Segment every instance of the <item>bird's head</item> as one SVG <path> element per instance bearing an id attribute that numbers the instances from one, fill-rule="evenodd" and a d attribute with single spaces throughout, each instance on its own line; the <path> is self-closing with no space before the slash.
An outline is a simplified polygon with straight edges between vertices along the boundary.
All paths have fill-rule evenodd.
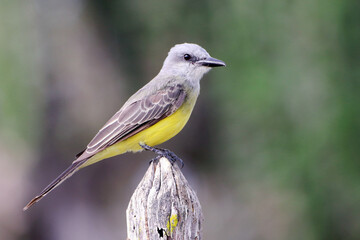
<path id="1" fill-rule="evenodd" d="M 165 60 L 161 71 L 171 75 L 182 76 L 190 80 L 195 81 L 199 81 L 205 73 L 206 73 L 214 67 L 226 66 L 224 62 L 220 60 L 211 57 L 207 51 L 203 48 L 196 44 L 188 43 L 184 43 L 182 44 L 178 44 L 171 48 L 166 59 Z"/>

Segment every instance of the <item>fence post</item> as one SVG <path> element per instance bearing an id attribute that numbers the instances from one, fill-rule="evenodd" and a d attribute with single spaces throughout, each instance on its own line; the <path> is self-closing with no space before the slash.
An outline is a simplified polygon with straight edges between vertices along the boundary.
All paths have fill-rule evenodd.
<path id="1" fill-rule="evenodd" d="M 131 198 L 126 212 L 127 224 L 127 236 L 128 240 L 139 240 L 147 239 L 154 240 L 158 239 L 177 240 L 200 240 L 202 237 L 202 231 L 203 216 L 200 204 L 195 192 L 189 185 L 177 164 L 171 164 L 167 158 L 162 158 L 158 161 L 152 162 L 149 167 L 143 178 L 137 187 Z"/>

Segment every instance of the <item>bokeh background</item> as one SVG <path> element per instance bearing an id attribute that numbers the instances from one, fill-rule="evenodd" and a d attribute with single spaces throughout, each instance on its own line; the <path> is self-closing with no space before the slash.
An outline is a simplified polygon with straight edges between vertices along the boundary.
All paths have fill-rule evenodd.
<path id="1" fill-rule="evenodd" d="M 55 177 L 70 164 L 74 157 L 131 94 L 157 74 L 169 49 L 176 43 L 195 42 L 207 49 L 211 55 L 225 61 L 228 67 L 212 70 L 202 81 L 201 95 L 189 123 L 179 135 L 161 146 L 172 149 L 186 162 L 183 172 L 198 194 L 205 215 L 204 239 L 279 240 L 295 239 L 319 240 L 360 239 L 360 0 L 271 0 L 178 1 L 42 0 L 1 0 L 0 12 L 0 240 L 122 239 L 126 238 L 125 210 L 132 193 L 146 171 L 152 153 L 128 154 L 101 162 L 79 172 L 27 212 L 22 212 L 22 207 Z"/>

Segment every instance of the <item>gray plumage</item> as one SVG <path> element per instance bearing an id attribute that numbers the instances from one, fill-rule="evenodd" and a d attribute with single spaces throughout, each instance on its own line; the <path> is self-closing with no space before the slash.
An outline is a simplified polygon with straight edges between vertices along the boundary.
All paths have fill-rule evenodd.
<path id="1" fill-rule="evenodd" d="M 47 186 L 43 191 L 29 202 L 23 209 L 26 210 L 71 176 L 82 167 L 91 162 L 92 157 L 106 148 L 126 139 L 146 129 L 172 114 L 191 98 L 194 104 L 200 90 L 200 80 L 204 74 L 208 72 L 212 67 L 225 66 L 225 62 L 212 58 L 201 46 L 194 44 L 185 43 L 176 45 L 170 50 L 161 70 L 158 75 L 147 84 L 130 97 L 120 110 L 104 125 L 90 142 L 85 150 L 76 155 L 76 159 L 68 169 L 67 169 Z"/>

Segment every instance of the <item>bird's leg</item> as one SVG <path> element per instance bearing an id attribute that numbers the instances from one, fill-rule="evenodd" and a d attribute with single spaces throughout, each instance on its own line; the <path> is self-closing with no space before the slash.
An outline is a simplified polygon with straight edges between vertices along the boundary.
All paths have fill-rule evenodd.
<path id="1" fill-rule="evenodd" d="M 160 155 L 150 161 L 158 160 L 160 157 L 164 157 L 168 159 L 172 162 L 172 164 L 176 162 L 177 161 L 181 164 L 181 168 L 185 167 L 184 166 L 184 163 L 182 159 L 180 158 L 175 154 L 171 151 L 167 149 L 158 148 L 152 147 L 142 143 L 138 144 L 144 149 L 148 151 L 151 151 L 158 155 Z"/>

